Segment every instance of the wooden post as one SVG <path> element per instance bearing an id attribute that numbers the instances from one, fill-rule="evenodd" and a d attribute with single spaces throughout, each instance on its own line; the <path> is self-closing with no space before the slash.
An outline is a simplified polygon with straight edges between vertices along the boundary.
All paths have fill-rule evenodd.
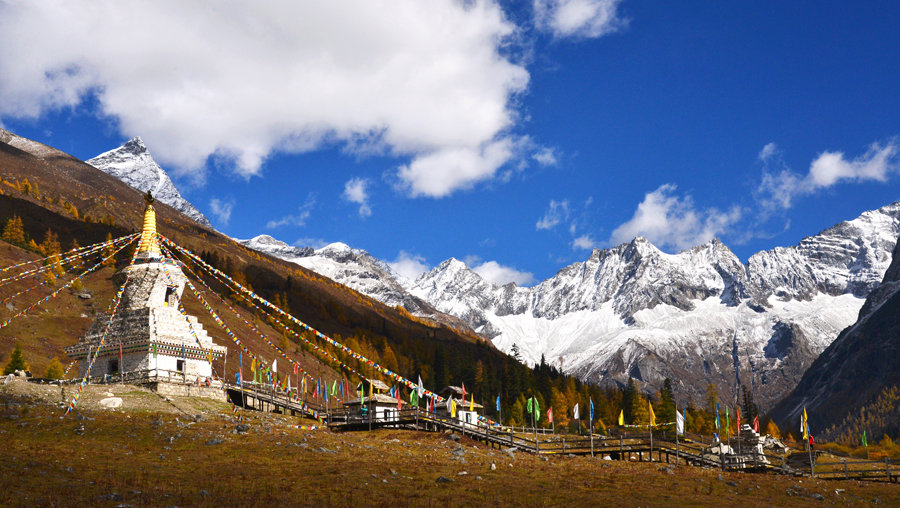
<path id="1" fill-rule="evenodd" d="M 885 469 L 888 482 L 891 482 L 891 474 L 889 465 L 889 461 L 888 456 L 884 458 L 885 465 Z"/>
<path id="2" fill-rule="evenodd" d="M 844 471 L 845 473 L 845 479 L 849 479 L 848 466 L 846 460 L 847 459 L 842 459 Z"/>
<path id="3" fill-rule="evenodd" d="M 624 457 L 624 451 L 623 438 L 621 434 L 620 435 L 620 459 L 621 461 Z"/>

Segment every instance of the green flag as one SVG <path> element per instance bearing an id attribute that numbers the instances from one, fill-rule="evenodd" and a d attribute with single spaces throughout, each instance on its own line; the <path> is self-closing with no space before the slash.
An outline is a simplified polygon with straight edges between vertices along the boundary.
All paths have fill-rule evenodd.
<path id="1" fill-rule="evenodd" d="M 158 344 L 154 343 L 152 345 L 152 355 L 155 359 L 157 356 L 157 345 Z"/>
<path id="2" fill-rule="evenodd" d="M 337 394 L 337 381 L 335 380 L 334 379 L 331 391 L 331 396 L 336 396 Z"/>
<path id="3" fill-rule="evenodd" d="M 416 390 L 412 390 L 409 396 L 409 400 L 410 404 L 414 406 L 418 406 L 418 399 Z"/>
<path id="4" fill-rule="evenodd" d="M 537 415 L 539 420 L 540 411 L 539 404 L 536 398 L 533 398 L 534 402 L 534 410 Z"/>
<path id="5" fill-rule="evenodd" d="M 533 411 L 532 402 L 533 398 L 529 398 L 527 402 L 526 410 L 530 415 Z"/>
<path id="6" fill-rule="evenodd" d="M 862 436 L 862 445 L 866 447 L 867 447 L 867 443 L 866 432 L 864 429 Z"/>

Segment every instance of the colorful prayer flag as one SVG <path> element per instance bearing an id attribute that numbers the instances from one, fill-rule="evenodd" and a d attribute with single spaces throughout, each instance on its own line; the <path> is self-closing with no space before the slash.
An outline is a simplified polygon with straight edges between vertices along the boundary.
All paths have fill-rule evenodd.
<path id="1" fill-rule="evenodd" d="M 866 433 L 865 429 L 863 432 L 861 441 L 863 446 L 866 447 L 867 447 L 867 442 Z"/>
<path id="2" fill-rule="evenodd" d="M 462 395 L 461 400 L 463 400 L 464 402 L 466 393 L 464 382 L 463 382 L 461 387 L 462 391 Z"/>
<path id="3" fill-rule="evenodd" d="M 417 392 L 418 397 L 421 398 L 424 393 L 424 386 L 422 380 L 421 375 L 419 375 L 418 383 Z"/>
<path id="4" fill-rule="evenodd" d="M 548 422 L 553 423 L 553 414 L 552 407 L 549 407 L 547 413 Z"/>
<path id="5" fill-rule="evenodd" d="M 758 433 L 759 433 L 759 422 L 758 415 L 754 417 L 752 425 L 754 431 Z"/>
<path id="6" fill-rule="evenodd" d="M 573 418 L 577 420 L 578 419 L 580 419 L 579 412 L 579 405 L 580 404 L 576 403 L 573 409 Z"/>
<path id="7" fill-rule="evenodd" d="M 684 415 L 676 410 L 676 433 L 679 435 L 684 435 L 684 428 L 685 420 Z"/>
<path id="8" fill-rule="evenodd" d="M 620 426 L 624 426 L 624 411 L 623 408 L 620 412 L 618 419 L 618 425 Z"/>
<path id="9" fill-rule="evenodd" d="M 716 402 L 715 411 L 715 426 L 717 431 L 720 430 L 720 418 L 719 413 L 720 407 L 718 402 Z"/>
<path id="10" fill-rule="evenodd" d="M 470 398 L 469 411 L 474 411 L 474 396 L 470 394 Z"/>
<path id="11" fill-rule="evenodd" d="M 809 438 L 808 425 L 808 421 L 807 412 L 804 406 L 801 418 L 801 426 L 802 436 L 805 441 Z"/>
<path id="12" fill-rule="evenodd" d="M 591 425 L 592 425 L 594 414 L 594 405 L 592 399 L 593 398 L 589 398 L 590 410 L 590 419 Z"/>
<path id="13" fill-rule="evenodd" d="M 499 394 L 496 398 L 496 409 L 499 413 L 501 410 L 501 406 L 500 397 Z"/>
<path id="14" fill-rule="evenodd" d="M 532 402 L 533 398 L 529 398 L 527 401 L 526 410 L 528 414 L 532 414 L 533 410 Z"/>
<path id="15" fill-rule="evenodd" d="M 655 426 L 656 424 L 656 419 L 655 414 L 652 407 L 652 403 L 648 400 L 649 416 L 649 423 L 651 427 Z"/>

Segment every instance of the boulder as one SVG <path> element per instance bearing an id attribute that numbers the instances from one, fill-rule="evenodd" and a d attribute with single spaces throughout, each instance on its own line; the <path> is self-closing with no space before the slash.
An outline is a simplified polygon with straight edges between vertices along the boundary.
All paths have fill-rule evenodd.
<path id="1" fill-rule="evenodd" d="M 123 402 L 122 398 L 118 397 L 108 397 L 100 400 L 100 405 L 108 409 L 113 409 L 118 408 L 122 406 Z"/>

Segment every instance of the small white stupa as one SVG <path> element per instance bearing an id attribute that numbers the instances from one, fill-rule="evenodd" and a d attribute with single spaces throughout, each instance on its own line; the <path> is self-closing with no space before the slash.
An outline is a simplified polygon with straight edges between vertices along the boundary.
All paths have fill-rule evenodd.
<path id="1" fill-rule="evenodd" d="M 220 358 L 227 348 L 214 344 L 196 317 L 180 313 L 178 304 L 187 280 L 178 263 L 162 255 L 156 231 L 156 220 L 152 197 L 148 192 L 142 232 L 134 263 L 117 272 L 113 279 L 117 286 L 125 285 L 120 303 L 111 322 L 108 314 L 99 315 L 88 332 L 77 344 L 66 348 L 68 356 L 79 361 L 79 378 L 84 376 L 105 332 L 106 338 L 89 376 L 122 378 L 127 381 L 150 384 L 154 388 L 159 383 L 190 385 L 222 385 L 212 381 L 212 366 L 209 360 Z"/>

